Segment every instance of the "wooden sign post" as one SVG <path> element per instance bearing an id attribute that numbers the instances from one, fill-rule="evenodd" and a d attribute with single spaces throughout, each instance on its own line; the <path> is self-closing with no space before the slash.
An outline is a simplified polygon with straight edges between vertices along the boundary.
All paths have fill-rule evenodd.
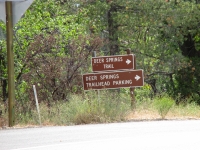
<path id="1" fill-rule="evenodd" d="M 143 70 L 135 70 L 136 68 L 136 62 L 135 55 L 131 54 L 130 49 L 127 50 L 127 55 L 120 55 L 108 56 L 94 57 L 91 59 L 92 67 L 92 71 L 96 73 L 83 74 L 83 84 L 84 90 L 90 90 L 109 89 L 122 88 L 126 87 L 130 87 L 131 105 L 132 108 L 135 108 L 135 103 L 136 105 L 134 91 L 135 87 L 140 87 L 144 85 L 144 79 Z"/>
<path id="2" fill-rule="evenodd" d="M 130 91 L 131 103 L 131 107 L 133 110 L 136 106 L 135 93 L 134 92 L 135 88 L 134 87 L 130 87 Z M 136 69 L 136 62 L 135 64 L 136 60 L 135 58 L 134 61 L 134 69 Z M 127 54 L 131 54 L 131 53 L 130 49 L 127 49 Z"/>

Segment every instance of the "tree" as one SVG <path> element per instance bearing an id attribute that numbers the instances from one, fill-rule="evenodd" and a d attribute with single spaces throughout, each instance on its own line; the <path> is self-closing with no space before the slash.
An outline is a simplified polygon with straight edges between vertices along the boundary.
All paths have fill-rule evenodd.
<path id="1" fill-rule="evenodd" d="M 27 74 L 33 74 L 39 77 L 39 75 L 45 79 L 51 72 L 51 67 L 57 68 L 59 73 L 54 76 L 62 80 L 64 74 L 60 74 L 60 69 L 55 65 L 62 62 L 71 60 L 75 53 L 73 52 L 74 48 L 68 48 L 73 45 L 79 50 L 77 56 L 83 55 L 88 56 L 88 49 L 94 46 L 91 44 L 97 42 L 99 46 L 95 50 L 101 49 L 101 54 L 109 55 L 124 54 L 126 49 L 131 49 L 132 53 L 136 54 L 137 62 L 137 68 L 144 69 L 146 83 L 151 85 L 155 93 L 167 90 L 171 94 L 176 96 L 178 92 L 185 93 L 178 90 L 183 80 L 178 79 L 182 73 L 190 75 L 187 70 L 183 71 L 185 67 L 190 70 L 198 70 L 199 47 L 199 5 L 196 1 L 170 0 L 172 1 L 158 0 L 144 0 L 140 1 L 124 0 L 88 0 L 78 0 L 74 1 L 68 0 L 51 0 L 53 1 L 45 0 L 43 1 L 35 0 L 24 16 L 14 28 L 15 34 L 15 41 L 14 45 L 15 53 L 16 77 L 17 87 L 24 89 L 28 80 L 24 83 Z M 0 47 L 2 50 L 0 59 L 1 65 L 0 69 L 2 82 L 6 76 L 5 57 L 5 42 L 1 40 Z M 194 92 L 198 94 L 198 90 L 194 90 L 196 85 L 198 87 L 199 76 L 195 71 L 194 76 L 189 84 L 192 91 L 183 97 L 190 95 Z M 48 69 L 41 65 L 43 61 L 49 63 L 49 74 L 44 72 L 38 75 L 36 71 Z M 48 78 L 49 87 L 55 87 L 56 80 Z M 2 90 L 4 94 L 6 90 L 6 80 L 3 81 Z M 70 67 L 79 65 L 78 59 L 74 60 Z M 77 48 L 75 42 L 82 41 L 82 43 Z M 52 88 L 49 93 L 55 93 L 54 89 Z M 187 80 L 188 77 L 180 79 Z M 5 26 L 0 24 L 1 27 L 5 28 Z M 84 68 L 86 66 L 81 66 L 79 68 Z M 76 73 L 80 73 L 79 69 Z M 55 42 L 50 42 L 51 39 Z M 69 60 L 65 61 L 66 57 Z M 85 65 L 89 68 L 88 64 Z"/>
<path id="2" fill-rule="evenodd" d="M 145 81 L 150 84 L 154 88 L 154 92 L 169 90 L 172 95 L 177 95 L 176 88 L 177 90 L 177 80 L 175 76 L 180 73 L 176 72 L 187 64 L 187 58 L 189 58 L 189 62 L 194 57 L 199 57 L 199 15 L 199 5 L 197 1 L 193 1 L 173 0 L 169 1 L 161 0 L 145 0 L 141 1 L 121 0 L 102 0 L 100 1 L 87 1 L 88 11 L 89 16 L 94 25 L 100 27 L 97 31 L 99 33 L 106 33 L 109 40 L 109 50 L 111 55 L 122 53 L 128 48 L 131 48 L 132 52 L 137 55 L 137 68 L 141 68 L 145 70 Z M 197 75 L 195 78 L 199 78 Z M 102 8 L 102 6 L 107 6 Z M 193 87 L 193 91 L 195 91 Z"/>
<path id="3" fill-rule="evenodd" d="M 80 91 L 81 87 L 80 84 L 81 78 L 80 74 L 88 69 L 88 60 L 93 50 L 98 50 L 102 42 L 100 38 L 92 35 L 88 36 L 86 34 L 87 29 L 86 25 L 88 21 L 85 9 L 79 9 L 77 5 L 69 1 L 53 1 L 45 0 L 43 1 L 35 0 L 22 19 L 17 24 L 14 28 L 15 38 L 14 46 L 15 56 L 16 99 L 20 107 L 28 101 L 32 92 L 32 85 L 34 84 L 38 85 L 38 89 L 42 91 L 38 95 L 42 97 L 41 100 L 47 101 L 52 100 L 67 100 L 67 92 L 71 91 L 75 92 Z M 5 63 L 6 65 L 6 60 L 4 56 L 6 51 L 5 41 L 0 40 L 1 56 L 1 80 L 6 82 L 2 87 L 3 94 L 6 93 L 4 97 L 6 100 L 7 88 L 7 73 Z M 2 28 L 6 28 L 4 24 L 0 24 Z M 28 110 L 24 110 L 25 113 Z"/>

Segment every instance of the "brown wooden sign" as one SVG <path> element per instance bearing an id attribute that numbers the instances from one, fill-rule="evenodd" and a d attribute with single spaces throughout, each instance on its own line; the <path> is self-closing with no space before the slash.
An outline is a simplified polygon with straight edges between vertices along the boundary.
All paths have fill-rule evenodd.
<path id="1" fill-rule="evenodd" d="M 127 55 L 121 55 L 107 56 L 97 57 L 93 57 L 91 61 L 92 61 L 92 71 L 95 72 L 102 71 L 117 70 L 134 69 L 135 69 L 134 64 L 135 66 L 135 55 L 131 54 Z"/>
<path id="2" fill-rule="evenodd" d="M 139 87 L 144 85 L 143 70 L 132 70 L 128 71 L 119 71 L 95 73 L 84 74 L 83 77 L 83 82 L 84 90 L 101 89 L 108 89 L 117 88 L 130 87 L 134 86 L 135 87 Z"/>

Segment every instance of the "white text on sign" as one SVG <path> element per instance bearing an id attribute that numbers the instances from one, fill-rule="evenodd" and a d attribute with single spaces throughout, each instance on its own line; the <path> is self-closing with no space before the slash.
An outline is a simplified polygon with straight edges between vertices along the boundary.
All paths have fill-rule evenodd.
<path id="1" fill-rule="evenodd" d="M 88 83 L 86 83 L 88 89 L 89 88 L 101 86 L 109 86 L 110 84 L 115 85 L 123 85 L 132 84 L 132 79 L 126 80 L 116 80 L 114 79 L 118 79 L 120 78 L 119 74 L 115 73 L 117 74 L 113 73 L 115 74 L 103 75 L 101 75 L 100 74 L 99 79 L 97 78 L 99 77 L 94 75 L 88 76 L 86 77 L 86 81 L 91 81 Z M 112 81 L 102 81 L 103 80 L 114 80 Z M 100 82 L 96 80 L 102 80 L 100 81 Z"/>
<path id="2" fill-rule="evenodd" d="M 118 62 L 122 62 L 123 61 L 123 57 L 116 57 L 112 58 L 98 58 L 94 59 L 94 64 L 104 63 L 103 64 L 104 69 L 109 69 L 114 68 L 114 65 L 112 64 L 105 64 L 107 63 Z"/>
<path id="3" fill-rule="evenodd" d="M 94 63 L 107 63 L 118 62 L 122 62 L 123 61 L 123 57 L 116 57 L 112 58 L 94 58 Z"/>

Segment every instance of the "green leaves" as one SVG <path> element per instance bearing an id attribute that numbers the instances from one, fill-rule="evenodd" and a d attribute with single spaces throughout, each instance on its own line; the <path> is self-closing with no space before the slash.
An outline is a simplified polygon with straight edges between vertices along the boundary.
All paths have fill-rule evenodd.
<path id="1" fill-rule="evenodd" d="M 162 75 L 156 74 L 161 72 L 169 75 L 176 72 L 177 69 L 182 67 L 183 59 L 182 50 L 192 46 L 184 45 L 188 40 L 188 36 L 191 35 L 189 41 L 194 41 L 194 49 L 198 51 L 200 47 L 199 25 L 200 15 L 199 5 L 192 2 L 187 2 L 180 0 L 167 2 L 164 0 L 144 0 L 140 1 L 126 0 L 120 0 L 110 1 L 106 0 L 86 1 L 79 0 L 73 1 L 51 0 L 35 0 L 31 6 L 26 12 L 21 20 L 15 25 L 14 30 L 16 36 L 14 46 L 15 56 L 16 74 L 22 74 L 32 70 L 26 66 L 32 61 L 32 57 L 38 57 L 38 53 L 45 53 L 40 57 L 49 57 L 51 56 L 64 58 L 66 56 L 70 58 L 73 52 L 69 50 L 72 49 L 78 52 L 92 50 L 97 47 L 91 47 L 91 39 L 85 42 L 85 45 L 79 43 L 80 37 L 84 38 L 88 35 L 92 37 L 95 35 L 103 39 L 102 53 L 107 55 L 112 49 L 120 54 L 126 54 L 125 50 L 129 47 L 136 56 L 137 60 L 136 64 L 138 69 L 144 69 L 147 78 L 156 79 L 156 86 L 160 89 L 166 88 L 163 80 L 169 81 L 168 75 L 164 80 Z M 0 44 L 1 54 L 3 58 L 6 54 L 6 48 L 5 41 L 0 40 Z M 69 47 L 72 41 L 76 41 L 77 45 L 73 47 Z M 5 25 L 0 23 L 0 28 L 5 29 Z M 1 70 L 6 70 L 3 64 Z"/>
<path id="2" fill-rule="evenodd" d="M 155 107 L 162 118 L 163 119 L 165 119 L 165 117 L 169 111 L 170 109 L 174 104 L 174 100 L 167 96 L 163 96 L 161 97 L 157 97 L 157 99 L 155 99 L 154 103 Z"/>

